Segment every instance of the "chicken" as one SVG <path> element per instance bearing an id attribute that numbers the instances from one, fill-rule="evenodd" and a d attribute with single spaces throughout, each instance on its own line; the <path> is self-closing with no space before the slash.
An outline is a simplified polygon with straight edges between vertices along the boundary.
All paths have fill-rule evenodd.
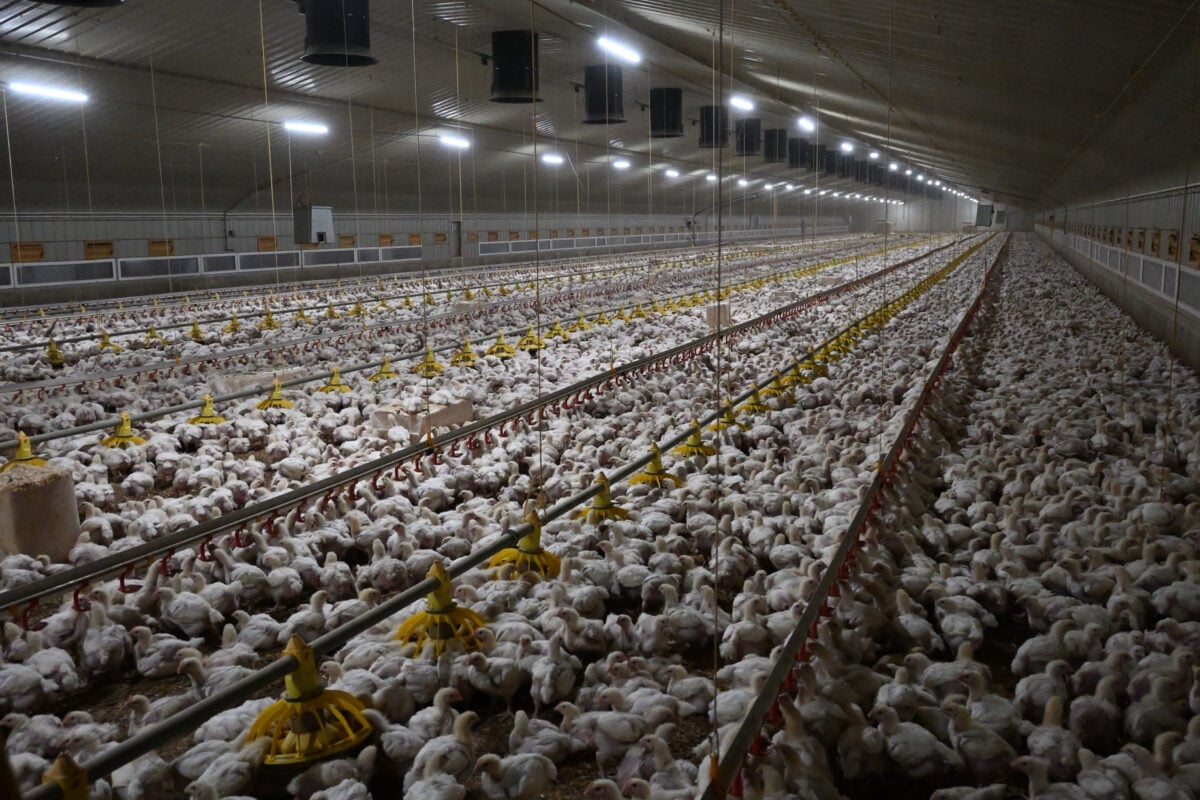
<path id="1" fill-rule="evenodd" d="M 949 704 L 948 709 L 951 713 L 950 731 L 952 745 L 977 781 L 984 782 L 1004 781 L 1012 774 L 1012 762 L 1018 755 L 1007 741 L 997 733 L 975 723 L 968 708 L 961 705 Z"/>
<path id="2" fill-rule="evenodd" d="M 452 733 L 430 739 L 417 754 L 412 768 L 405 780 L 405 788 L 406 796 L 418 779 L 427 774 L 426 765 L 436 757 L 441 757 L 442 772 L 461 781 L 469 774 L 476 761 L 476 744 L 471 728 L 479 719 L 475 711 L 462 712 L 454 721 Z"/>
<path id="3" fill-rule="evenodd" d="M 532 800 L 552 785 L 557 778 L 557 770 L 553 762 L 547 757 L 532 753 L 524 753 L 510 756 L 502 759 L 493 753 L 482 756 L 476 761 L 475 770 L 480 775 L 483 792 L 493 800 Z"/>
<path id="4" fill-rule="evenodd" d="M 548 641 L 546 654 L 538 657 L 533 661 L 530 675 L 531 685 L 530 691 L 534 701 L 535 717 L 542 707 L 552 706 L 568 697 L 574 687 L 577 674 L 581 668 L 579 659 L 563 650 L 560 636 L 554 635 Z"/>
<path id="5" fill-rule="evenodd" d="M 421 773 L 410 773 L 410 777 L 416 776 L 411 784 L 405 788 L 404 795 L 405 800 L 465 800 L 466 788 L 457 778 L 447 772 L 446 766 L 453 758 L 449 753 L 439 751 L 433 754 L 425 764 Z"/>
<path id="6" fill-rule="evenodd" d="M 492 697 L 503 699 L 507 710 L 511 713 L 512 697 L 529 678 L 529 674 L 521 667 L 520 663 L 512 659 L 497 657 L 490 658 L 479 652 L 473 652 L 466 657 L 466 678 L 474 688 Z"/>
<path id="7" fill-rule="evenodd" d="M 583 747 L 582 743 L 549 722 L 530 718 L 524 710 L 518 710 L 514 716 L 513 725 L 508 738 L 509 752 L 513 754 L 534 753 L 545 756 L 558 764 L 570 755 Z"/>
<path id="8" fill-rule="evenodd" d="M 575 705 L 565 701 L 557 704 L 556 709 L 562 716 L 561 729 L 595 751 L 597 767 L 604 778 L 604 765 L 610 759 L 620 754 L 644 735 L 646 724 L 643 718 L 633 714 L 615 711 L 600 711 L 581 713 Z"/>
<path id="9" fill-rule="evenodd" d="M 1063 728 L 1063 700 L 1054 695 L 1046 704 L 1042 724 L 1034 728 L 1028 735 L 1027 743 L 1030 755 L 1043 760 L 1048 764 L 1048 777 L 1053 780 L 1064 781 L 1072 780 L 1079 770 L 1078 752 L 1081 746 L 1074 734 Z"/>
<path id="10" fill-rule="evenodd" d="M 894 709 L 876 706 L 869 714 L 870 718 L 876 720 L 883 735 L 888 756 L 904 774 L 913 779 L 922 779 L 942 775 L 949 771 L 961 769 L 963 765 L 961 756 L 940 742 L 937 737 L 917 724 L 900 721 Z"/>

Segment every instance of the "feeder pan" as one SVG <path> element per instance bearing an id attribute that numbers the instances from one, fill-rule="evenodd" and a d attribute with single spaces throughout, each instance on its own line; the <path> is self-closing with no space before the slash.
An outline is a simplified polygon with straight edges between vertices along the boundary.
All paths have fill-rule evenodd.
<path id="1" fill-rule="evenodd" d="M 519 573 L 535 572 L 545 578 L 555 578 L 560 574 L 561 562 L 557 556 L 544 550 L 541 546 L 542 523 L 535 510 L 531 508 L 523 518 L 533 528 L 530 532 L 519 539 L 516 547 L 502 550 L 489 560 L 489 568 L 497 568 L 506 564 L 513 564 Z"/>
<path id="2" fill-rule="evenodd" d="M 124 349 L 111 341 L 107 332 L 102 330 L 101 333 L 100 342 L 98 346 L 98 351 L 110 350 L 115 353 L 119 353 Z"/>
<path id="3" fill-rule="evenodd" d="M 204 343 L 204 337 L 199 325 L 198 321 L 193 321 L 189 334 L 190 338 L 197 343 Z"/>
<path id="4" fill-rule="evenodd" d="M 191 424 L 218 424 L 224 422 L 225 418 L 216 414 L 212 396 L 206 393 L 203 398 L 203 405 L 200 414 L 187 420 Z"/>
<path id="5" fill-rule="evenodd" d="M 545 344 L 543 339 L 535 334 L 533 327 L 531 325 L 526 334 L 519 339 L 517 346 L 519 349 L 524 350 L 532 354 L 543 348 Z"/>
<path id="6" fill-rule="evenodd" d="M 688 457 L 697 455 L 706 457 L 716 455 L 716 449 L 703 443 L 701 436 L 700 422 L 693 418 L 692 425 L 692 431 L 686 441 L 672 450 L 673 454 Z"/>
<path id="7" fill-rule="evenodd" d="M 116 427 L 114 433 L 101 441 L 101 445 L 107 447 L 123 447 L 131 445 L 140 445 L 145 443 L 145 439 L 133 433 L 130 415 L 123 411 L 120 415 L 120 421 Z"/>
<path id="8" fill-rule="evenodd" d="M 630 485 L 649 484 L 659 488 L 667 488 L 671 482 L 678 484 L 679 479 L 665 470 L 661 460 L 661 451 L 657 443 L 652 442 L 649 447 L 652 457 L 651 461 L 643 471 L 630 478 Z"/>
<path id="9" fill-rule="evenodd" d="M 418 612 L 400 625 L 394 639 L 407 643 L 415 643 L 417 654 L 423 653 L 427 645 L 432 644 L 435 657 L 439 657 L 454 645 L 466 651 L 479 650 L 481 643 L 474 633 L 486 625 L 486 621 L 478 614 L 470 609 L 458 606 L 453 599 L 449 574 L 440 561 L 434 561 L 427 576 L 436 580 L 439 584 L 427 597 L 427 610 Z"/>
<path id="10" fill-rule="evenodd" d="M 389 359 L 385 357 L 383 360 L 379 370 L 368 377 L 369 381 L 374 382 L 398 377 L 398 373 L 393 370 Z"/>
<path id="11" fill-rule="evenodd" d="M 515 357 L 515 349 L 510 345 L 506 343 L 503 332 L 500 332 L 495 343 L 486 350 L 486 355 L 490 356 L 494 356 L 500 359 L 509 359 Z"/>
<path id="12" fill-rule="evenodd" d="M 440 375 L 444 370 L 444 365 L 436 360 L 431 344 L 426 343 L 424 356 L 422 361 L 410 368 L 410 372 L 423 378 L 430 379 Z"/>
<path id="13" fill-rule="evenodd" d="M 281 409 L 292 408 L 294 404 L 283 397 L 281 384 L 279 380 L 275 379 L 273 383 L 273 388 L 269 397 L 258 403 L 256 407 L 261 410 L 274 409 Z"/>
<path id="14" fill-rule="evenodd" d="M 452 366 L 474 366 L 477 356 L 473 350 L 470 340 L 465 338 L 461 349 L 452 355 L 450 362 Z"/>
<path id="15" fill-rule="evenodd" d="M 353 390 L 341 381 L 339 368 L 335 367 L 331 369 L 331 376 L 328 382 L 317 389 L 318 392 L 325 393 L 339 392 L 340 393 L 348 393 Z"/>
<path id="16" fill-rule="evenodd" d="M 268 706 L 258 716 L 247 734 L 248 742 L 265 736 L 271 740 L 264 755 L 264 764 L 270 766 L 296 765 L 324 759 L 352 749 L 366 741 L 375 732 L 363 713 L 365 705 L 350 693 L 324 688 L 319 679 L 313 652 L 298 636 L 293 635 L 283 653 L 299 661 L 297 669 L 285 676 L 285 696 Z"/>
<path id="17" fill-rule="evenodd" d="M 153 346 L 157 344 L 163 345 L 167 344 L 165 338 L 157 331 L 155 327 L 150 327 L 144 338 L 144 344 L 148 346 Z"/>
<path id="18" fill-rule="evenodd" d="M 594 482 L 600 486 L 600 490 L 595 496 L 590 507 L 577 510 L 574 514 L 574 518 L 584 519 L 589 523 L 594 525 L 606 520 L 622 520 L 628 518 L 628 512 L 614 504 L 611 498 L 609 481 L 606 475 L 599 473 Z"/>
<path id="19" fill-rule="evenodd" d="M 268 308 L 263 319 L 258 323 L 257 328 L 262 331 L 269 330 L 275 330 L 280 328 L 280 324 L 273 316 L 272 311 Z M 303 314 L 303 309 L 301 309 L 299 313 Z"/>
<path id="20" fill-rule="evenodd" d="M 18 443 L 14 455 L 10 457 L 9 461 L 0 467 L 0 472 L 6 472 L 18 466 L 35 467 L 45 466 L 47 461 L 34 455 L 31 442 L 23 432 L 18 431 L 17 436 Z"/>
<path id="21" fill-rule="evenodd" d="M 231 320 L 222 330 L 223 333 L 234 334 L 240 332 L 241 328 L 240 324 L 235 313 L 232 315 Z"/>
<path id="22" fill-rule="evenodd" d="M 50 338 L 48 345 L 46 355 L 49 362 L 54 369 L 62 369 L 65 362 L 63 351 L 59 349 L 54 339 Z"/>

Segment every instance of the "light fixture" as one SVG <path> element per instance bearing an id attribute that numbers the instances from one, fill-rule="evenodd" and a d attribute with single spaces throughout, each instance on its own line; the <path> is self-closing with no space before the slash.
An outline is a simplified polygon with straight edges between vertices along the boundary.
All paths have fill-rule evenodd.
<path id="1" fill-rule="evenodd" d="M 769 184 L 764 184 L 764 189 L 767 190 L 771 190 L 774 188 L 774 184 L 773 184 L 767 183 Z"/>
<path id="2" fill-rule="evenodd" d="M 889 171 L 895 172 L 899 170 L 899 164 L 896 162 L 891 162 L 889 166 Z"/>
<path id="3" fill-rule="evenodd" d="M 869 155 L 870 160 L 878 160 L 880 157 L 880 153 L 877 151 L 872 151 Z"/>
<path id="4" fill-rule="evenodd" d="M 813 191 L 811 188 L 807 188 L 803 191 L 805 195 L 811 195 Z"/>
<path id="5" fill-rule="evenodd" d="M 612 162 L 613 169 L 622 170 L 628 169 L 631 165 L 631 162 L 625 159 L 617 159 Z"/>
<path id="6" fill-rule="evenodd" d="M 469 140 L 460 136 L 448 134 L 439 136 L 439 140 L 442 145 L 449 148 L 461 150 L 469 149 L 470 145 Z"/>
<path id="7" fill-rule="evenodd" d="M 905 172 L 905 176 L 911 176 L 913 173 L 912 169 L 907 169 Z"/>
<path id="8" fill-rule="evenodd" d="M 637 64 L 641 62 L 641 55 L 631 47 L 620 42 L 609 38 L 605 36 L 601 36 L 597 38 L 596 42 L 599 47 L 609 53 L 631 64 Z"/>
<path id="9" fill-rule="evenodd" d="M 546 153 L 541 156 L 543 163 L 554 166 L 558 166 L 564 164 L 564 159 L 562 156 L 555 153 Z"/>
<path id="10" fill-rule="evenodd" d="M 746 179 L 742 178 L 739 178 L 737 182 L 740 187 L 745 187 L 749 185 L 749 183 Z"/>
<path id="11" fill-rule="evenodd" d="M 740 95 L 733 95 L 730 99 L 730 105 L 737 109 L 745 111 L 750 111 L 754 110 L 754 103 L 749 99 Z"/>
<path id="12" fill-rule="evenodd" d="M 714 174 L 710 173 L 706 176 L 706 180 L 709 182 L 713 182 L 717 181 L 717 176 Z"/>
<path id="13" fill-rule="evenodd" d="M 328 134 L 329 130 L 328 126 L 318 123 L 312 123 L 296 121 L 286 121 L 284 124 L 284 129 L 291 133 L 297 133 L 313 135 L 323 135 Z"/>
<path id="14" fill-rule="evenodd" d="M 665 175 L 670 178 L 678 178 L 680 174 L 676 169 L 670 168 L 665 171 Z"/>
<path id="15" fill-rule="evenodd" d="M 82 104 L 88 101 L 88 95 L 78 91 L 56 87 L 18 82 L 7 83 L 7 88 L 16 93 L 56 100 L 78 103 Z"/>
<path id="16" fill-rule="evenodd" d="M 840 197 L 841 194 L 840 191 L 835 191 L 832 196 L 835 197 Z"/>
<path id="17" fill-rule="evenodd" d="M 843 141 L 840 146 L 841 151 L 848 154 L 854 151 L 854 145 L 847 141 Z"/>
<path id="18" fill-rule="evenodd" d="M 796 188 L 792 185 L 794 184 L 787 183 L 789 184 L 785 184 L 785 190 L 790 191 Z"/>
<path id="19" fill-rule="evenodd" d="M 922 173 L 918 173 L 917 177 L 918 181 L 924 181 L 924 176 Z"/>
<path id="20" fill-rule="evenodd" d="M 828 194 L 829 190 L 821 190 L 819 193 L 820 196 L 824 196 L 824 195 Z"/>
<path id="21" fill-rule="evenodd" d="M 935 180 L 934 183 L 935 186 L 941 186 L 941 181 L 939 180 Z"/>
<path id="22" fill-rule="evenodd" d="M 800 117 L 798 121 L 799 127 L 806 132 L 813 133 L 816 129 L 816 122 L 810 117 L 806 115 Z"/>

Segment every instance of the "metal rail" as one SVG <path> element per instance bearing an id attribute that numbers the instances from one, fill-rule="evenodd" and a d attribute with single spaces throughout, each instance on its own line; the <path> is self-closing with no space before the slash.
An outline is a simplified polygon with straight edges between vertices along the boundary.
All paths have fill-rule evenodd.
<path id="1" fill-rule="evenodd" d="M 990 279 L 1009 243 L 1006 237 L 985 274 L 983 285 L 951 336 L 931 374 L 926 378 L 921 394 L 879 468 L 827 567 L 812 590 L 795 627 L 782 646 L 759 694 L 749 708 L 719 761 L 717 778 L 708 785 L 700 800 L 720 800 L 726 796 L 753 742 L 758 736 L 767 713 L 780 694 L 785 680 L 809 639 L 814 638 L 818 618 L 829 614 L 828 599 L 834 583 L 844 577 L 843 569 L 849 555 L 857 545 L 870 517 L 882 503 L 882 491 L 890 484 L 906 445 L 952 355 L 975 317 L 990 286 Z M 986 241 L 964 254 L 963 260 L 988 243 Z"/>
<path id="2" fill-rule="evenodd" d="M 552 413 L 575 395 L 580 400 L 598 386 L 649 370 L 672 359 L 679 363 L 716 344 L 718 333 L 712 333 L 667 350 L 589 377 L 530 402 L 480 421 L 474 422 L 427 441 L 381 457 L 250 506 L 188 528 L 1 593 L 0 608 L 9 612 L 105 578 L 119 576 L 132 566 L 213 539 L 218 535 L 278 516 L 287 510 L 311 499 L 326 496 L 348 484 L 382 475 L 388 469 L 398 470 L 407 461 L 415 462 L 425 456 L 440 453 L 463 441 L 467 443 L 489 435 L 493 428 L 503 431 L 505 425 L 522 418 L 532 425 L 535 412 L 542 419 L 548 406 Z M 728 339 L 792 316 L 812 305 L 854 290 L 953 246 L 949 243 L 928 252 L 794 302 L 755 318 L 721 330 L 721 339 Z"/>
<path id="3" fill-rule="evenodd" d="M 204 698 L 165 720 L 106 750 L 81 766 L 90 781 L 107 775 L 169 741 L 195 729 L 200 723 L 250 697 L 281 679 L 299 666 L 294 656 L 284 656 L 222 691 Z M 426 578 L 372 609 L 309 643 L 315 654 L 324 655 L 335 651 L 363 632 L 419 600 L 437 587 L 437 580 Z M 533 530 L 531 525 L 524 523 L 516 528 L 503 532 L 490 543 L 451 564 L 448 571 L 451 578 L 457 578 L 502 550 L 516 545 L 520 538 Z M 594 484 L 541 513 L 542 524 L 560 518 L 596 495 L 600 487 Z M 744 332 L 764 324 L 764 318 L 783 313 L 793 315 L 803 307 L 831 295 L 835 289 L 727 329 Z M 625 480 L 650 463 L 652 455 L 645 455 L 608 474 L 610 483 L 615 484 Z M 56 783 L 45 783 L 26 794 L 26 800 L 58 800 L 63 797 L 62 787 Z M 945 247 L 851 282 L 859 286 L 941 250 Z M 696 428 L 689 425 L 674 436 L 660 443 L 659 448 L 665 451 L 683 443 Z M 719 418 L 720 411 L 712 411 L 699 420 L 701 427 Z M 827 346 L 866 316 L 825 340 L 821 347 Z M 751 389 L 731 400 L 740 404 L 752 395 Z M 962 263 L 986 242 L 966 252 L 956 260 Z M 768 386 L 777 380 L 773 375 L 759 385 Z M 819 346 L 805 355 L 809 358 L 818 351 Z M 717 334 L 704 338 L 715 340 Z"/>

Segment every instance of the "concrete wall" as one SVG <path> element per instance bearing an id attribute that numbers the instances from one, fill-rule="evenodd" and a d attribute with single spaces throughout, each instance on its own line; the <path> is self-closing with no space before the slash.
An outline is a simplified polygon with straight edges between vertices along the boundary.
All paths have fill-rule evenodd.
<path id="1" fill-rule="evenodd" d="M 1187 266 L 1141 255 L 1082 236 L 1039 225 L 1036 230 L 1039 236 L 1106 295 L 1129 313 L 1138 324 L 1167 343 L 1179 359 L 1194 369 L 1200 370 L 1200 272 Z"/>

